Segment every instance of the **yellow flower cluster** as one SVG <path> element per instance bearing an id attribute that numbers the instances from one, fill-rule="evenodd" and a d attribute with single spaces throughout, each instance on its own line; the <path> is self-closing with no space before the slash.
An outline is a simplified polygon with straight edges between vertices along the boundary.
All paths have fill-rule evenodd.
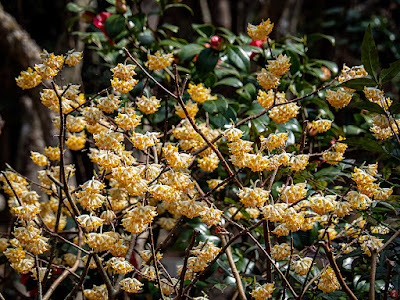
<path id="1" fill-rule="evenodd" d="M 105 284 L 102 285 L 98 286 L 95 285 L 94 284 L 92 289 L 85 289 L 84 292 L 84 296 L 89 300 L 108 300 L 108 292 Z"/>
<path id="2" fill-rule="evenodd" d="M 286 259 L 290 254 L 291 248 L 287 243 L 284 243 L 280 244 L 276 244 L 271 250 L 271 255 L 274 260 L 279 261 Z"/>
<path id="3" fill-rule="evenodd" d="M 196 102 L 201 104 L 202 103 L 209 100 L 216 100 L 218 96 L 211 96 L 211 90 L 208 88 L 204 87 L 202 83 L 201 83 L 197 85 L 190 83 L 189 82 L 189 87 L 187 91 L 192 99 Z"/>
<path id="4" fill-rule="evenodd" d="M 255 289 L 251 290 L 253 291 L 249 293 L 254 299 L 258 300 L 262 300 L 267 299 L 272 297 L 272 294 L 275 289 L 274 287 L 274 283 L 268 283 L 261 285 L 257 285 Z"/>
<path id="5" fill-rule="evenodd" d="M 155 71 L 159 70 L 164 69 L 170 66 L 174 60 L 173 55 L 172 53 L 167 54 L 163 54 L 159 51 L 157 51 L 154 55 L 148 54 L 147 55 L 148 60 L 145 64 L 150 70 Z"/>
<path id="6" fill-rule="evenodd" d="M 296 273 L 300 275 L 306 275 L 311 267 L 313 259 L 310 257 L 303 257 L 305 258 L 301 258 L 292 262 L 291 269 Z"/>
<path id="7" fill-rule="evenodd" d="M 352 98 L 352 90 L 345 88 L 340 88 L 336 91 L 328 89 L 326 92 L 327 92 L 326 99 L 331 106 L 337 108 L 342 108 L 348 105 L 350 102 Z"/>
<path id="8" fill-rule="evenodd" d="M 203 271 L 207 267 L 208 263 L 212 261 L 218 254 L 220 252 L 220 248 L 216 247 L 211 241 L 207 241 L 205 242 L 200 242 L 197 246 L 193 248 L 190 252 L 192 256 L 189 257 L 188 262 L 187 269 L 185 275 L 185 280 L 189 280 L 194 277 L 195 273 Z M 181 265 L 176 268 L 179 275 L 180 274 L 183 266 Z"/>
<path id="9" fill-rule="evenodd" d="M 373 114 L 371 115 L 372 119 L 372 125 L 373 125 L 370 129 L 370 130 L 376 138 L 383 140 L 387 139 L 391 137 L 395 134 L 399 133 L 400 124 L 400 120 L 398 119 L 390 118 L 390 119 L 385 115 L 377 114 Z"/>
<path id="10" fill-rule="evenodd" d="M 325 293 L 329 293 L 334 291 L 340 288 L 340 285 L 332 268 L 328 267 L 321 275 L 318 284 L 318 288 Z"/>
<path id="11" fill-rule="evenodd" d="M 189 167 L 193 159 L 192 155 L 184 153 L 180 153 L 178 152 L 178 148 L 169 144 L 164 147 L 163 148 L 163 152 L 166 159 L 168 163 L 172 168 L 177 169 L 183 169 Z"/>
<path id="12" fill-rule="evenodd" d="M 288 137 L 288 133 L 279 133 L 275 134 L 270 134 L 266 139 L 264 136 L 260 136 L 261 148 L 261 150 L 266 149 L 270 151 L 271 151 L 278 148 L 283 147 L 286 145 L 287 137 Z"/>
<path id="13" fill-rule="evenodd" d="M 269 35 L 272 31 L 274 25 L 275 24 L 271 23 L 270 19 L 267 19 L 267 20 L 263 22 L 256 26 L 257 25 L 248 24 L 247 30 L 248 34 L 252 39 L 253 40 L 265 40 Z"/>
<path id="14" fill-rule="evenodd" d="M 267 90 L 270 89 L 274 89 L 278 87 L 280 83 L 280 77 L 289 71 L 290 67 L 290 58 L 285 55 L 280 54 L 275 60 L 269 60 L 267 66 L 268 72 L 264 67 L 257 75 L 257 80 L 261 87 Z M 264 108 L 268 108 L 266 107 L 268 102 L 266 102 Z"/>
<path id="15" fill-rule="evenodd" d="M 268 199 L 269 195 L 269 191 L 265 190 L 261 188 L 250 188 L 244 187 L 243 189 L 239 190 L 238 197 L 240 198 L 240 202 L 244 204 L 247 207 L 262 207 L 264 204 Z"/>
<path id="16" fill-rule="evenodd" d="M 126 211 L 122 220 L 122 224 L 125 231 L 132 233 L 138 233 L 143 232 L 146 228 L 146 224 L 151 223 L 154 217 L 157 216 L 156 208 L 152 206 L 146 206 L 138 205 L 137 207 L 130 209 Z"/>
<path id="17" fill-rule="evenodd" d="M 107 263 L 108 270 L 109 270 L 114 274 L 121 274 L 125 275 L 125 274 L 129 273 L 134 270 L 134 267 L 127 261 L 122 257 L 113 257 L 109 259 Z"/>
<path id="18" fill-rule="evenodd" d="M 344 64 L 342 69 L 341 74 L 338 79 L 339 82 L 342 83 L 350 80 L 353 79 L 366 77 L 368 74 L 364 68 L 364 66 L 363 65 L 351 67 L 351 68 L 345 65 L 347 64 Z"/>
<path id="19" fill-rule="evenodd" d="M 284 124 L 292 118 L 296 117 L 299 112 L 300 108 L 296 103 L 292 102 L 293 103 L 283 104 L 284 103 L 288 102 L 285 98 L 285 94 L 281 92 L 282 96 L 281 97 L 277 97 L 275 103 L 278 104 L 282 104 L 284 105 L 280 105 L 273 108 L 269 111 L 269 117 L 275 122 L 279 124 Z"/>
<path id="20" fill-rule="evenodd" d="M 285 187 L 286 186 L 283 186 L 277 189 L 281 194 L 281 199 L 285 202 L 290 203 L 294 203 L 299 201 L 305 198 L 307 192 L 306 183 L 299 183 L 297 184 L 289 185 Z"/>
<path id="21" fill-rule="evenodd" d="M 137 293 L 142 289 L 143 283 L 142 283 L 138 280 L 135 278 L 125 278 L 119 282 L 120 285 L 123 290 L 129 293 Z"/>
<path id="22" fill-rule="evenodd" d="M 336 142 L 332 147 L 332 149 L 323 153 L 322 156 L 326 163 L 333 165 L 334 165 L 343 160 L 344 158 L 344 153 L 348 147 L 347 144 Z M 338 141 L 344 140 L 341 136 Z"/>
<path id="23" fill-rule="evenodd" d="M 218 166 L 220 162 L 219 158 L 218 157 L 215 153 L 211 153 L 211 154 L 202 158 L 198 158 L 198 164 L 199 166 L 203 171 L 210 172 L 214 171 Z"/>
<path id="24" fill-rule="evenodd" d="M 135 70 L 134 72 L 135 66 L 133 65 L 126 65 L 119 63 L 117 66 L 112 69 L 111 70 L 113 74 L 113 78 L 111 81 L 113 88 L 117 91 L 121 93 L 127 93 L 133 89 L 136 84 L 137 84 L 138 80 L 133 79 L 133 76 L 136 75 Z"/>
<path id="25" fill-rule="evenodd" d="M 141 98 L 137 98 L 136 103 L 137 106 L 140 111 L 146 114 L 152 114 L 156 112 L 160 107 L 161 106 L 160 104 L 161 100 L 158 99 L 154 96 L 149 97 L 143 96 Z"/>
<path id="26" fill-rule="evenodd" d="M 84 209 L 89 210 L 94 210 L 98 208 L 102 205 L 106 198 L 106 197 L 101 194 L 104 188 L 104 184 L 97 180 L 93 178 L 80 186 L 81 190 L 76 193 L 77 200 Z"/>
<path id="27" fill-rule="evenodd" d="M 193 119 L 196 115 L 199 109 L 196 103 L 190 100 L 185 104 L 189 117 Z M 176 105 L 178 106 L 175 106 L 176 113 L 180 118 L 185 119 L 186 119 L 186 115 L 183 109 L 180 105 Z"/>
<path id="28" fill-rule="evenodd" d="M 332 120 L 315 120 L 311 122 L 311 127 L 319 133 L 322 133 L 328 131 L 331 127 Z"/>

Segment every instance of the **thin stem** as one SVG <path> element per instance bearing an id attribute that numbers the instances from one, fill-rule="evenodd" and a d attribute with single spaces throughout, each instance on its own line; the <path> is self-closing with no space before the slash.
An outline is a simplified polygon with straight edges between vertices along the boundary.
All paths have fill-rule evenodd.
<path id="1" fill-rule="evenodd" d="M 230 246 L 229 246 L 225 248 L 225 253 L 227 257 L 232 273 L 233 274 L 235 279 L 238 292 L 241 300 L 246 300 L 246 297 L 239 273 L 234 262 Z M 224 235 L 220 235 L 221 243 L 224 247 L 227 243 Z"/>
<path id="2" fill-rule="evenodd" d="M 36 254 L 35 257 L 36 273 L 38 289 L 38 300 L 42 300 L 42 286 L 40 276 L 40 272 L 38 256 Z"/>
<path id="3" fill-rule="evenodd" d="M 199 233 L 197 230 L 194 230 L 192 235 L 191 240 L 188 246 L 185 251 L 185 255 L 184 262 L 181 272 L 180 277 L 180 285 L 178 293 L 176 300 L 180 300 L 181 299 L 183 295 L 183 291 L 185 278 L 185 274 L 187 269 L 189 256 L 190 256 L 190 252 L 193 247 L 196 240 L 196 238 Z"/>
<path id="4" fill-rule="evenodd" d="M 83 283 L 87 274 L 92 256 L 94 254 L 90 253 L 88 256 L 87 261 L 80 277 L 79 281 L 74 287 L 71 291 L 65 298 L 65 300 L 70 300 L 75 294 Z"/>
<path id="5" fill-rule="evenodd" d="M 327 257 L 331 266 L 334 271 L 337 278 L 342 288 L 346 293 L 349 297 L 349 298 L 353 300 L 357 300 L 357 298 L 347 285 L 339 269 L 335 259 L 331 250 L 328 245 L 324 242 L 319 243 L 324 249 Z"/>

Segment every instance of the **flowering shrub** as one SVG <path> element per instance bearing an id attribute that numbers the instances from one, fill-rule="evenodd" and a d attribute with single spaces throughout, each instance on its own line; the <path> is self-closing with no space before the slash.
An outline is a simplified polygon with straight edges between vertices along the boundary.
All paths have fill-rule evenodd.
<path id="1" fill-rule="evenodd" d="M 168 38 L 158 41 L 140 20 L 146 17 L 126 9 L 123 1 L 117 1 L 116 14 L 100 13 L 94 23 L 101 31 L 105 38 L 97 51 L 113 63 L 109 87 L 97 93 L 84 95 L 76 83 L 60 84 L 63 68 L 72 67 L 82 61 L 83 53 L 71 51 L 62 56 L 42 51 L 42 61 L 16 78 L 17 85 L 23 89 L 30 89 L 42 84 L 41 102 L 55 114 L 54 123 L 60 132 L 58 144 L 31 153 L 32 161 L 41 168 L 36 179 L 28 179 L 11 168 L 2 172 L 1 179 L 11 213 L 16 220 L 9 237 L 0 239 L 0 247 L 12 269 L 21 274 L 30 274 L 37 283 L 37 293 L 41 299 L 49 299 L 61 282 L 70 289 L 66 298 L 71 299 L 82 289 L 86 299 L 118 299 L 122 293 L 143 294 L 162 299 L 208 299 L 213 297 L 212 285 L 222 290 L 232 285 L 240 299 L 295 298 L 357 299 L 367 293 L 385 295 L 398 288 L 399 268 L 377 264 L 379 259 L 398 260 L 399 230 L 395 215 L 398 211 L 398 185 L 391 174 L 380 174 L 383 163 L 363 163 L 347 152 L 357 145 L 333 119 L 337 110 L 345 108 L 356 97 L 366 97 L 356 106 L 365 108 L 364 116 L 371 128 L 362 132 L 383 142 L 370 141 L 372 146 L 384 148 L 390 159 L 398 159 L 399 131 L 398 107 L 384 93 L 381 86 L 400 72 L 398 61 L 377 74 L 378 64 L 371 29 L 366 32 L 363 45 L 363 65 L 343 68 L 336 77 L 327 79 L 323 67 L 337 73 L 335 63 L 319 60 L 308 60 L 306 52 L 300 50 L 295 39 L 282 45 L 270 38 L 274 25 L 270 20 L 247 27 L 248 37 L 234 35 L 225 29 L 204 25 L 194 26 L 200 37 L 194 44 Z M 66 163 L 65 151 L 82 151 L 93 164 L 93 172 L 86 170 L 89 180 L 75 184 L 76 165 Z M 172 271 L 163 265 L 171 251 L 179 252 L 183 262 Z M 365 279 L 365 270 L 356 269 L 368 265 L 369 278 Z M 203 46 L 210 39 L 211 47 Z"/>

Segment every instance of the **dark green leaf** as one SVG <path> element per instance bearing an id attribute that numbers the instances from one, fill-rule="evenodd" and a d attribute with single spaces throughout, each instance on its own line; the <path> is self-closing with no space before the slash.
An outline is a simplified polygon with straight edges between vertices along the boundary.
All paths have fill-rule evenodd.
<path id="1" fill-rule="evenodd" d="M 181 60 L 185 61 L 189 61 L 191 60 L 204 49 L 204 46 L 196 44 L 189 44 L 182 47 L 180 53 L 179 51 L 179 56 Z"/>
<path id="2" fill-rule="evenodd" d="M 113 15 L 112 15 L 108 18 L 107 19 L 105 23 L 105 28 L 107 35 L 111 38 L 109 39 L 113 39 L 117 36 L 124 30 L 125 24 L 125 18 L 123 15 L 115 14 Z"/>
<path id="3" fill-rule="evenodd" d="M 377 104 L 372 102 L 366 101 L 360 101 L 353 104 L 356 108 L 362 109 L 381 114 L 385 114 L 384 110 Z"/>
<path id="4" fill-rule="evenodd" d="M 207 24 L 192 24 L 192 28 L 201 36 L 207 38 L 214 34 L 215 30 L 214 26 Z"/>
<path id="5" fill-rule="evenodd" d="M 208 87 L 214 87 L 218 80 L 217 76 L 213 73 L 209 73 L 207 77 L 204 81 L 205 86 Z"/>
<path id="6" fill-rule="evenodd" d="M 358 91 L 362 91 L 364 88 L 364 86 L 370 87 L 372 86 L 376 86 L 376 82 L 373 80 L 369 78 L 357 78 L 350 80 L 342 83 L 342 84 L 338 85 L 341 86 L 346 87 L 354 89 Z"/>
<path id="7" fill-rule="evenodd" d="M 77 13 L 87 10 L 84 6 L 74 3 L 71 2 L 66 5 L 66 9 L 72 12 Z"/>
<path id="8" fill-rule="evenodd" d="M 158 45 L 163 46 L 171 46 L 176 48 L 180 48 L 183 47 L 182 43 L 178 41 L 167 39 L 166 40 L 162 40 Z"/>
<path id="9" fill-rule="evenodd" d="M 214 100 L 210 100 L 203 103 L 203 106 L 204 110 L 210 113 L 215 113 L 219 112 L 222 113 L 226 112 L 227 108 L 228 108 L 228 104 L 225 98 L 221 98 Z"/>
<path id="10" fill-rule="evenodd" d="M 368 151 L 378 153 L 386 153 L 386 152 L 380 144 L 374 140 L 373 139 L 361 137 L 362 138 L 357 138 L 353 137 L 355 138 L 350 138 L 345 141 L 345 143 L 350 145 L 357 146 L 358 146 Z"/>
<path id="11" fill-rule="evenodd" d="M 295 74 L 300 70 L 300 66 L 301 66 L 300 60 L 298 56 L 295 52 L 288 50 L 286 50 L 287 55 L 290 57 L 290 64 L 291 62 L 290 70 L 291 74 Z"/>
<path id="12" fill-rule="evenodd" d="M 205 48 L 200 52 L 196 62 L 196 68 L 198 72 L 200 77 L 207 75 L 209 72 L 213 71 L 218 62 L 219 58 L 219 53 L 210 48 Z"/>
<path id="13" fill-rule="evenodd" d="M 382 84 L 387 82 L 394 78 L 400 71 L 400 60 L 396 60 L 398 61 L 391 63 L 389 68 L 385 69 L 382 69 L 382 70 L 379 77 L 379 82 Z"/>
<path id="14" fill-rule="evenodd" d="M 154 36 L 150 30 L 146 30 L 138 35 L 138 39 L 141 44 L 145 46 L 150 45 L 155 42 Z"/>
<path id="15" fill-rule="evenodd" d="M 250 63 L 250 59 L 249 58 L 241 48 L 237 46 L 233 46 L 229 45 L 228 47 L 227 45 L 227 52 L 229 60 L 237 67 L 242 70 L 245 71 L 249 68 Z"/>
<path id="16" fill-rule="evenodd" d="M 166 10 L 170 8 L 174 8 L 178 7 L 179 9 L 179 7 L 184 8 L 190 12 L 193 17 L 194 13 L 193 11 L 188 5 L 180 3 L 171 3 L 173 4 L 169 4 L 165 6 L 164 10 Z"/>
<path id="17" fill-rule="evenodd" d="M 170 24 L 166 24 L 168 23 L 164 24 L 163 23 L 162 27 L 171 31 L 175 33 L 177 33 L 179 30 L 179 26 L 174 25 Z"/>
<path id="18" fill-rule="evenodd" d="M 143 13 L 139 13 L 133 16 L 128 18 L 129 21 L 133 22 L 134 25 L 131 30 L 135 31 L 136 32 L 142 32 L 146 21 L 146 15 Z"/>
<path id="19" fill-rule="evenodd" d="M 213 115 L 212 115 L 209 117 L 212 124 L 218 128 L 222 128 L 225 126 L 223 125 L 229 124 L 229 122 L 225 117 L 223 114 L 217 113 L 219 114 Z"/>
<path id="20" fill-rule="evenodd" d="M 228 77 L 223 79 L 219 81 L 218 81 L 216 85 L 226 85 L 238 88 L 243 86 L 243 84 L 238 78 L 234 77 Z"/>
<path id="21" fill-rule="evenodd" d="M 333 46 L 335 46 L 335 38 L 332 36 L 319 33 L 314 33 L 307 36 L 307 43 L 309 44 L 313 43 L 313 42 L 321 39 L 325 39 L 329 41 L 332 45 Z"/>
<path id="22" fill-rule="evenodd" d="M 327 167 L 315 173 L 314 175 L 316 178 L 327 177 L 325 176 L 332 177 L 339 175 L 346 175 L 346 173 L 343 173 L 339 168 L 335 167 Z"/>
<path id="23" fill-rule="evenodd" d="M 247 110 L 245 114 L 251 116 L 249 115 L 254 115 L 262 112 L 266 110 L 257 102 L 254 102 Z"/>
<path id="24" fill-rule="evenodd" d="M 331 61 L 323 60 L 315 59 L 317 60 L 312 60 L 312 62 L 315 62 L 326 67 L 332 71 L 333 73 L 337 73 L 338 72 L 338 68 L 337 64 Z"/>
<path id="25" fill-rule="evenodd" d="M 230 65 L 225 66 L 224 64 L 221 64 L 221 66 L 215 70 L 215 74 L 216 74 L 218 78 L 222 78 L 226 76 L 233 76 L 237 78 L 241 77 L 240 76 L 239 72 L 233 67 Z"/>
<path id="26" fill-rule="evenodd" d="M 400 113 L 400 104 L 398 103 L 394 104 L 389 108 L 390 113 L 394 115 Z"/>
<path id="27" fill-rule="evenodd" d="M 361 58 L 362 63 L 364 66 L 366 71 L 371 75 L 375 82 L 378 82 L 377 77 L 377 71 L 379 64 L 379 58 L 378 53 L 373 36 L 372 32 L 371 25 L 369 24 L 364 36 L 363 43 L 362 41 Z"/>

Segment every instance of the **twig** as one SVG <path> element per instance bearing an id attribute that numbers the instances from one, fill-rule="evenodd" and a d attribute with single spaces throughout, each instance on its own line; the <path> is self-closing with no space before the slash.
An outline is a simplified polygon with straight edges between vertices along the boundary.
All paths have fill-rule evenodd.
<path id="1" fill-rule="evenodd" d="M 246 297 L 244 289 L 242 284 L 241 279 L 235 264 L 230 247 L 229 245 L 225 250 L 225 253 L 227 257 L 232 272 L 235 279 L 238 292 L 241 300 L 246 300 Z M 221 243 L 224 247 L 227 243 L 224 235 L 220 235 Z"/>
<path id="2" fill-rule="evenodd" d="M 42 300 L 42 286 L 40 277 L 40 273 L 38 257 L 39 256 L 35 255 L 36 274 L 37 279 L 38 291 L 38 300 Z"/>
<path id="3" fill-rule="evenodd" d="M 152 228 L 151 223 L 149 225 L 150 239 L 152 255 L 154 260 L 154 266 L 156 274 L 157 281 L 158 283 L 158 287 L 161 295 L 161 299 L 164 300 L 165 300 L 164 295 L 162 291 L 161 286 L 160 274 L 159 274 L 157 258 L 154 245 L 154 240 Z"/>
<path id="4" fill-rule="evenodd" d="M 180 300 L 182 298 L 184 285 L 185 278 L 185 274 L 187 269 L 187 265 L 190 254 L 190 252 L 193 247 L 196 240 L 196 238 L 199 233 L 197 230 L 194 230 L 192 235 L 191 240 L 188 246 L 185 251 L 185 255 L 184 262 L 181 272 L 180 277 L 180 285 L 178 293 L 176 300 Z"/>
<path id="5" fill-rule="evenodd" d="M 271 252 L 271 243 L 269 229 L 269 221 L 264 219 L 263 226 L 265 245 L 265 249 L 266 251 L 270 256 Z M 267 283 L 272 283 L 272 266 L 270 261 L 268 259 L 266 262 L 266 269 L 267 267 L 266 274 L 266 279 Z"/>
<path id="6" fill-rule="evenodd" d="M 369 300 L 375 300 L 375 289 L 376 271 L 376 267 L 377 263 L 378 253 L 376 249 L 370 248 L 371 258 L 371 265 L 369 283 L 370 284 L 369 291 Z"/>
<path id="7" fill-rule="evenodd" d="M 320 242 L 320 244 L 324 249 L 327 257 L 331 266 L 334 271 L 337 278 L 342 288 L 346 293 L 349 297 L 350 299 L 357 300 L 357 298 L 347 285 L 339 269 L 335 259 L 331 250 L 328 245 L 324 242 Z"/>
<path id="8" fill-rule="evenodd" d="M 88 256 L 87 261 L 80 277 L 79 281 L 74 287 L 71 291 L 65 298 L 65 300 L 71 300 L 74 295 L 83 283 L 87 274 L 92 256 L 94 254 L 90 253 Z"/>
<path id="9" fill-rule="evenodd" d="M 389 292 L 388 294 L 390 283 L 390 279 L 393 266 L 394 268 L 395 262 L 391 261 L 388 259 L 386 260 L 387 264 L 387 271 L 385 280 L 385 284 L 384 295 L 383 300 L 387 300 L 388 296 Z"/>
<path id="10" fill-rule="evenodd" d="M 71 272 L 75 272 L 79 265 L 80 261 L 81 253 L 82 253 L 79 249 L 76 256 L 76 261 L 72 267 L 65 270 L 52 284 L 47 291 L 43 298 L 43 300 L 49 300 L 51 296 L 55 290 L 62 282 L 68 275 Z M 80 232 L 78 241 L 78 245 L 81 246 L 82 242 L 82 233 Z"/>

